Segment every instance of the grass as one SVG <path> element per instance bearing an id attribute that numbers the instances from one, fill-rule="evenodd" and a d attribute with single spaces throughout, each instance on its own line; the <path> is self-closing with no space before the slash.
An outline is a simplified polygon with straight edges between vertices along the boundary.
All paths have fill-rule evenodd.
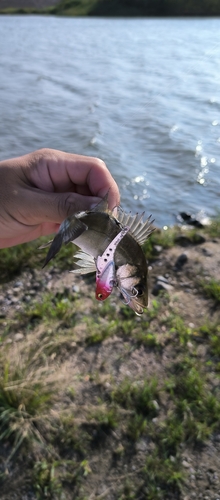
<path id="1" fill-rule="evenodd" d="M 54 396 L 52 387 L 46 384 L 45 381 L 37 377 L 35 373 L 31 371 L 29 366 L 18 363 L 13 364 L 9 362 L 4 362 L 1 367 L 0 382 L 0 441 L 5 440 L 9 440 L 12 444 L 12 449 L 8 459 L 9 461 L 15 453 L 24 442 L 29 444 L 32 439 L 38 440 L 42 443 L 44 440 L 42 430 L 44 426 L 43 422 L 46 418 L 46 413 L 50 407 Z"/>
<path id="2" fill-rule="evenodd" d="M 220 304 L 220 281 L 215 279 L 216 278 L 211 278 L 211 279 L 207 281 L 203 280 L 200 280 L 200 286 L 202 290 L 205 294 L 208 297 L 214 300 L 216 304 L 216 305 Z"/>
<path id="3" fill-rule="evenodd" d="M 159 394 L 158 387 L 158 383 L 156 379 L 147 380 L 134 382 L 126 378 L 119 387 L 118 387 L 112 392 L 111 397 L 112 401 L 113 401 L 127 409 L 135 409 L 136 413 L 139 413 L 147 417 L 152 418 L 157 415 L 158 408 L 158 404 L 157 399 Z"/>
<path id="4" fill-rule="evenodd" d="M 53 459 L 49 460 L 44 459 L 35 463 L 33 474 L 33 479 L 34 489 L 36 493 L 37 499 L 41 500 L 45 498 L 64 500 L 63 488 L 64 484 L 69 486 L 71 488 L 78 482 L 81 475 L 87 476 L 91 470 L 87 461 L 83 461 L 79 464 L 78 464 L 72 460 L 55 460 Z"/>
<path id="5" fill-rule="evenodd" d="M 49 238 L 43 237 L 33 242 L 27 243 L 4 249 L 0 249 L 0 283 L 4 283 L 10 281 L 18 275 L 24 270 L 41 269 L 44 263 L 46 255 L 46 250 L 40 250 L 39 247 L 47 242 Z M 71 270 L 73 266 L 73 256 L 77 247 L 70 243 L 69 245 L 63 246 L 53 262 L 48 265 L 47 269 L 49 270 L 51 266 L 56 266 L 60 271 L 67 270 Z"/>
<path id="6" fill-rule="evenodd" d="M 220 412 L 219 393 L 213 389 L 211 390 L 208 388 L 207 379 L 205 374 L 195 361 L 186 357 L 179 363 L 174 364 L 175 374 L 173 378 L 173 384 L 170 379 L 169 387 L 169 391 L 175 405 L 175 415 L 179 422 L 181 422 L 185 441 L 202 442 L 209 436 L 214 429 L 219 427 Z"/>
<path id="7" fill-rule="evenodd" d="M 174 461 L 170 458 L 165 459 L 161 458 L 157 448 L 154 453 L 146 459 L 146 463 L 143 472 L 144 476 L 145 492 L 147 500 L 162 500 L 167 497 L 165 497 L 168 488 L 170 496 L 172 493 L 178 495 L 178 496 L 174 498 L 178 498 L 181 490 L 181 487 L 184 477 L 179 461 L 174 460 Z"/>

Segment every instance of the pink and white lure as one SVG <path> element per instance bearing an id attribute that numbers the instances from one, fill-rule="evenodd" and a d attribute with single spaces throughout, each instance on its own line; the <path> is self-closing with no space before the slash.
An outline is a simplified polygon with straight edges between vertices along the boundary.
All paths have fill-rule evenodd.
<path id="1" fill-rule="evenodd" d="M 96 299 L 100 301 L 106 300 L 112 292 L 114 286 L 118 285 L 117 284 L 115 276 L 115 271 L 114 254 L 117 247 L 120 242 L 127 233 L 130 228 L 126 226 L 116 236 L 108 246 L 105 250 L 101 256 L 99 256 L 95 259 L 96 269 Z"/>

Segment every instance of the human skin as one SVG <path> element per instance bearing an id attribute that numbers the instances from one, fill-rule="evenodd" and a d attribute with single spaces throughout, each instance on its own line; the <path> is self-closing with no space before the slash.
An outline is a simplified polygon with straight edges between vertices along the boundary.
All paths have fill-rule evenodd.
<path id="1" fill-rule="evenodd" d="M 108 201 L 110 209 L 119 204 L 120 197 L 117 185 L 103 161 L 97 158 L 82 156 L 45 148 L 14 159 L 5 160 L 0 162 L 0 248 L 10 247 L 15 245 L 33 240 L 44 235 L 48 235 L 57 231 L 61 222 L 70 214 L 89 209 L 98 203 L 108 191 Z"/>

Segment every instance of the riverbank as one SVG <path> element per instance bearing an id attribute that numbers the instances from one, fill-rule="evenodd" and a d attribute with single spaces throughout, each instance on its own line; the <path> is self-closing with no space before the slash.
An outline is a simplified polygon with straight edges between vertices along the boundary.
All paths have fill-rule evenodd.
<path id="1" fill-rule="evenodd" d="M 146 500 L 167 499 L 190 500 L 194 498 L 214 500 L 220 495 L 220 413 L 219 390 L 220 350 L 220 264 L 219 260 L 220 224 L 218 220 L 208 228 L 189 230 L 178 228 L 166 231 L 158 231 L 151 237 L 145 249 L 149 260 L 149 280 L 150 300 L 149 309 L 142 317 L 138 317 L 120 301 L 116 293 L 102 304 L 94 300 L 94 276 L 84 280 L 69 273 L 72 265 L 72 245 L 67 246 L 46 270 L 41 269 L 45 251 L 36 250 L 40 242 L 0 251 L 1 288 L 0 292 L 1 366 L 0 393 L 1 410 L 0 415 L 0 436 L 1 500 L 28 498 L 33 499 L 53 498 L 102 500 L 141 498 Z"/>
<path id="2" fill-rule="evenodd" d="M 121 0 L 63 0 L 59 1 L 53 0 L 0 0 L 0 13 L 20 13 L 24 14 L 32 13 L 51 14 L 75 16 L 102 16 L 121 17 L 160 16 L 220 16 L 220 3 L 215 0 L 205 0 L 201 2 L 178 0 L 159 0 L 155 2 L 154 0 L 143 1 L 129 0 L 131 1 Z"/>

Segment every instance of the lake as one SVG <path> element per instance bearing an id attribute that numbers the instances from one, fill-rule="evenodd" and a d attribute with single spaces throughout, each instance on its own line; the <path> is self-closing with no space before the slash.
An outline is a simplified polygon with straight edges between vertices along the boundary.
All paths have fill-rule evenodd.
<path id="1" fill-rule="evenodd" d="M 50 16 L 0 16 L 0 111 L 1 115 L 0 148 L 0 159 L 17 156 L 42 147 L 48 147 L 102 158 L 119 184 L 123 208 L 134 212 L 146 210 L 147 215 L 152 213 L 158 226 L 173 224 L 178 211 L 188 211 L 194 214 L 203 213 L 209 216 L 214 214 L 219 206 L 220 190 L 220 18 L 165 19 L 139 18 L 130 19 L 92 18 L 62 18 Z"/>

